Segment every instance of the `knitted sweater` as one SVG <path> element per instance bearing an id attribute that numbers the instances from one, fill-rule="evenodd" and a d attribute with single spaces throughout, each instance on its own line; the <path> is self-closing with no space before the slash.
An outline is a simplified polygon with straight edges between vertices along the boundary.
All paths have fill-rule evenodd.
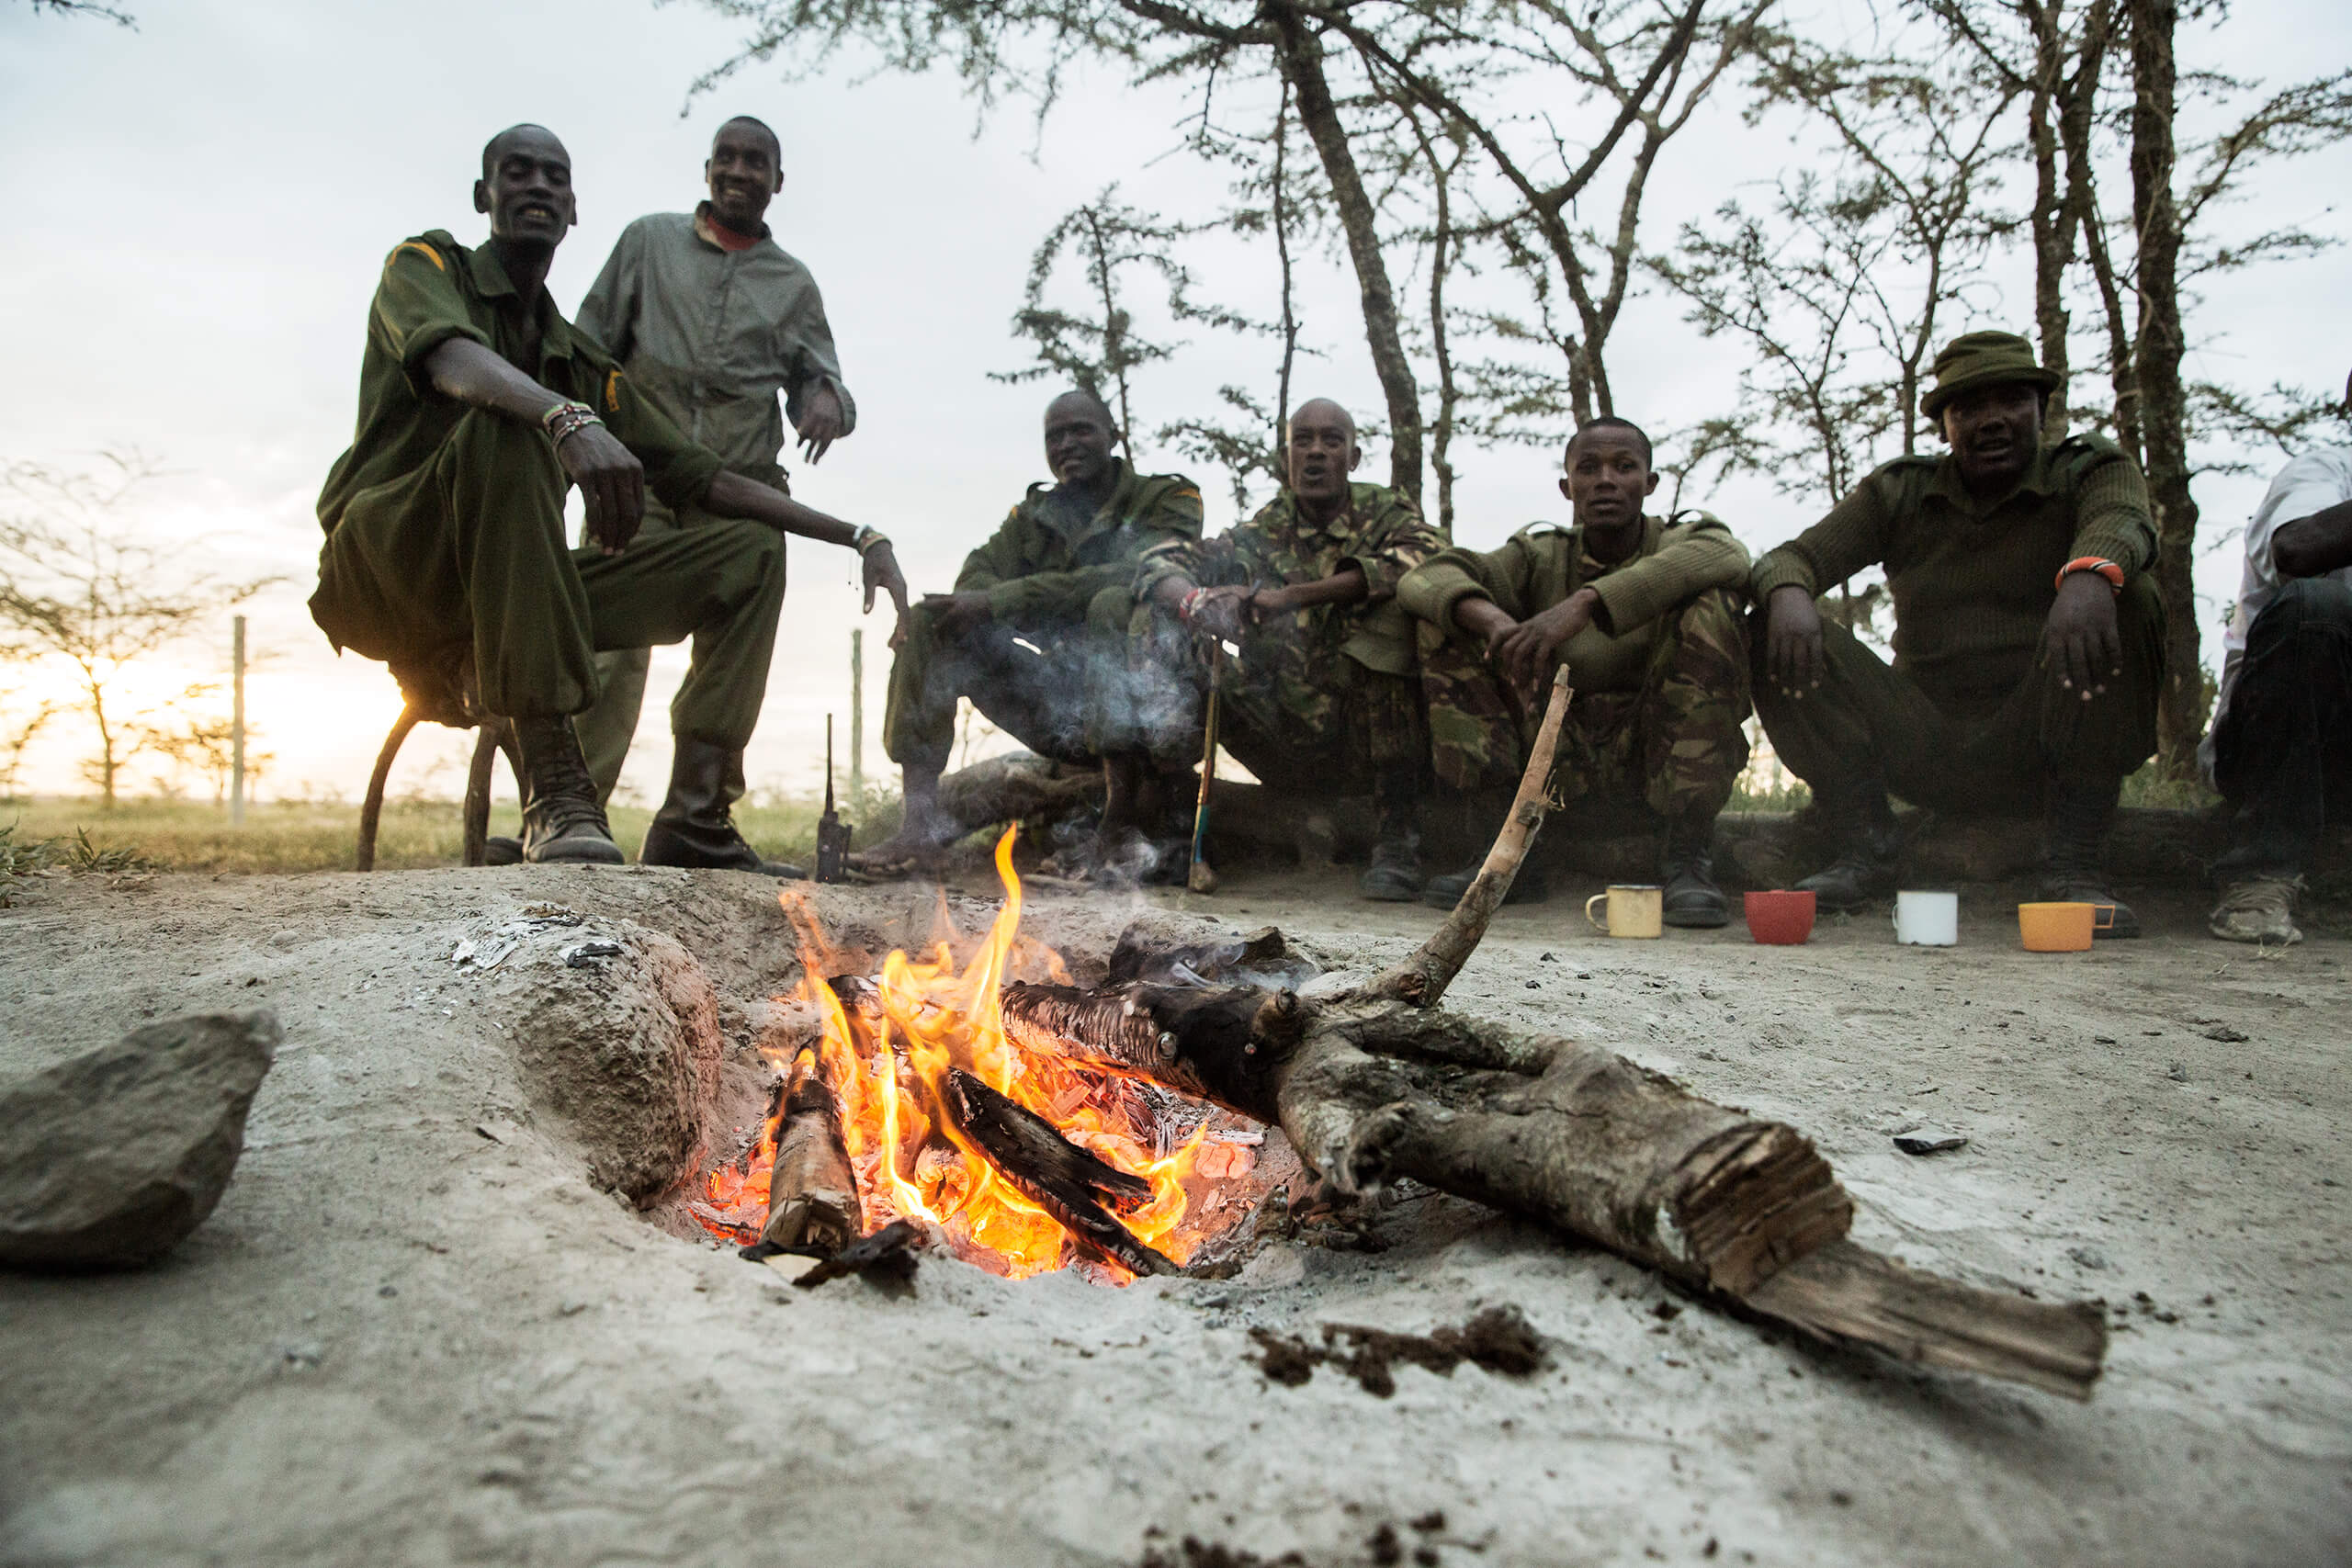
<path id="1" fill-rule="evenodd" d="M 1749 554 L 1720 519 L 1694 509 L 1666 519 L 1645 515 L 1640 545 L 1631 557 L 1603 566 L 1588 554 L 1584 530 L 1553 524 L 1532 524 L 1491 552 L 1450 547 L 1408 573 L 1397 588 L 1398 600 L 1415 615 L 1451 636 L 1466 636 L 1454 625 L 1454 610 L 1465 597 L 1487 598 L 1515 620 L 1525 621 L 1589 585 L 1600 599 L 1593 622 L 1561 649 L 1580 693 L 1638 689 L 1666 615 L 1702 592 L 1715 588 L 1744 589 L 1749 568 Z"/>
<path id="2" fill-rule="evenodd" d="M 1760 558 L 1752 577 L 1753 592 L 1761 603 L 1777 588 L 1794 585 L 1815 595 L 1871 565 L 1883 565 L 1896 615 L 1895 666 L 1932 683 L 1957 689 L 2006 689 L 2030 670 L 2056 592 L 2056 573 L 2070 559 L 2087 556 L 2112 560 L 2132 575 L 2152 564 L 2156 540 L 2146 484 L 2133 461 L 2108 438 L 2086 433 L 2040 453 L 2018 486 L 2002 497 L 1982 502 L 1965 492 L 1953 458 L 1902 457 L 1873 471 L 1815 525 Z"/>

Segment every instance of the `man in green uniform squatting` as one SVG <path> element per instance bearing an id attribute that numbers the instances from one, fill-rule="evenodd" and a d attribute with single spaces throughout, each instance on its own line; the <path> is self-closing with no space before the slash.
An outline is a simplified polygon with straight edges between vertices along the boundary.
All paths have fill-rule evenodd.
<path id="1" fill-rule="evenodd" d="M 1813 788 L 1824 819 L 1843 836 L 1833 864 L 1798 884 L 1832 909 L 1852 909 L 1894 888 L 1900 844 L 1887 793 L 1933 809 L 1977 815 L 2042 810 L 2048 833 L 2045 897 L 2114 904 L 2101 858 L 2123 780 L 2153 752 L 2162 664 L 2162 605 L 2150 575 L 2156 540 L 2144 481 L 2132 461 L 2108 438 L 2082 433 L 2043 446 L 2043 400 L 2057 381 L 2017 334 L 1980 331 L 1955 339 L 1935 359 L 1936 385 L 1920 400 L 1951 446 L 1943 457 L 1903 457 L 1872 472 L 1814 527 L 1761 558 L 1752 581 L 1763 615 L 1754 650 L 1756 706 L 1781 760 Z M 1883 565 L 1896 615 L 1892 668 L 1839 626 L 1825 626 L 1814 602 L 1829 586 L 1871 565 Z M 2137 919 L 2118 904 L 2110 936 L 2137 935 Z"/>
<path id="2" fill-rule="evenodd" d="M 595 651 L 694 639 L 693 664 L 672 711 L 677 748 L 732 784 L 715 795 L 672 793 L 649 831 L 640 858 L 648 863 L 759 870 L 764 864 L 731 823 L 743 750 L 759 716 L 783 594 L 785 531 L 860 550 L 868 607 L 881 589 L 904 611 L 904 584 L 887 541 L 723 469 L 718 455 L 687 440 L 593 341 L 566 323 L 543 287 L 555 250 L 577 218 L 568 152 L 549 130 L 526 124 L 501 133 L 486 146 L 474 206 L 490 216 L 491 240 L 474 250 L 436 231 L 402 243 L 388 259 L 370 310 L 356 441 L 331 472 L 318 506 L 327 536 L 311 611 L 333 643 L 390 664 L 410 700 L 431 716 L 464 723 L 477 682 L 481 709 L 514 719 L 523 774 L 523 853 L 528 862 L 620 863 L 570 720 L 596 696 Z M 670 506 L 696 505 L 721 522 L 633 543 L 649 487 Z M 562 503 L 571 484 L 582 490 L 590 546 L 567 550 Z"/>
<path id="3" fill-rule="evenodd" d="M 1405 576 L 1397 597 L 1422 622 L 1420 653 L 1434 770 L 1442 786 L 1478 796 L 1498 827 L 1522 771 L 1556 665 L 1566 662 L 1575 692 L 1561 734 L 1552 783 L 1554 799 L 1644 805 L 1665 827 L 1660 877 L 1666 923 L 1703 929 L 1726 925 L 1730 910 L 1712 874 L 1713 829 L 1747 758 L 1748 666 L 1743 615 L 1750 557 L 1723 522 L 1701 511 L 1646 517 L 1642 503 L 1657 488 L 1649 438 L 1629 421 L 1603 417 L 1585 423 L 1566 445 L 1560 491 L 1573 506 L 1573 525 L 1533 525 L 1491 552 L 1450 548 Z M 1451 908 L 1476 876 L 1476 866 L 1429 883 L 1424 901 Z M 1513 884 L 1510 899 L 1541 899 L 1546 891 L 1540 869 L 1526 867 Z"/>
<path id="4" fill-rule="evenodd" d="M 756 118 L 737 117 L 718 127 L 703 171 L 710 197 L 691 213 L 657 213 L 629 223 L 581 305 L 575 323 L 613 354 L 639 392 L 693 440 L 718 453 L 729 471 L 789 492 L 779 459 L 787 436 L 778 397 L 810 465 L 855 427 L 855 405 L 845 386 L 820 291 L 807 266 L 777 246 L 763 218 L 784 182 L 778 138 Z M 650 650 L 640 648 L 599 653 L 600 697 L 574 723 L 601 797 L 608 801 L 637 730 L 650 664 Z M 674 513 L 652 497 L 639 537 L 646 538 L 711 521 L 696 507 Z M 723 787 L 720 780 L 687 778 L 672 783 L 710 793 Z M 682 751 L 673 766 L 700 760 Z"/>
<path id="5" fill-rule="evenodd" d="M 1371 795 L 1377 810 L 1375 848 L 1359 887 L 1368 899 L 1408 902 L 1421 890 L 1418 819 L 1428 761 L 1427 726 L 1414 659 L 1412 623 L 1396 598 L 1398 581 L 1448 543 L 1403 492 L 1348 479 L 1362 459 L 1353 420 L 1336 401 L 1317 398 L 1300 406 L 1288 424 L 1286 487 L 1259 513 L 1212 542 L 1166 544 L 1147 554 L 1136 578 L 1136 660 L 1192 696 L 1173 719 L 1147 720 L 1137 742 L 1164 762 L 1199 755 L 1211 649 L 1230 643 L 1238 656 L 1216 660 L 1221 745 L 1261 780 L 1277 789 L 1330 796 Z"/>
<path id="6" fill-rule="evenodd" d="M 884 730 L 885 752 L 902 768 L 903 824 L 891 838 L 849 857 L 852 866 L 870 873 L 901 868 L 930 854 L 963 833 L 938 805 L 938 784 L 953 746 L 958 697 L 968 697 L 982 714 L 1040 756 L 1065 762 L 1091 761 L 1089 683 L 1100 669 L 1118 663 L 1127 588 L 1142 552 L 1162 542 L 1197 540 L 1204 522 L 1200 490 L 1182 474 L 1141 476 L 1115 454 L 1121 436 L 1107 407 L 1091 392 L 1074 390 L 1057 397 L 1045 411 L 1044 434 L 1047 467 L 1057 483 L 1034 485 L 988 541 L 967 556 L 952 593 L 926 595 L 908 618 L 888 685 Z"/>

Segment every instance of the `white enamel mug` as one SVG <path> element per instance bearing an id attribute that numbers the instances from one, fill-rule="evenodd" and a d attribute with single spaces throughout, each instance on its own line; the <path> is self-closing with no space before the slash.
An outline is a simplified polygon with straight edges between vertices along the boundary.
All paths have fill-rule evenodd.
<path id="1" fill-rule="evenodd" d="M 1957 943 L 1958 895 L 1953 892 L 1898 891 L 1894 914 L 1895 939 L 1899 944 L 1950 946 Z"/>

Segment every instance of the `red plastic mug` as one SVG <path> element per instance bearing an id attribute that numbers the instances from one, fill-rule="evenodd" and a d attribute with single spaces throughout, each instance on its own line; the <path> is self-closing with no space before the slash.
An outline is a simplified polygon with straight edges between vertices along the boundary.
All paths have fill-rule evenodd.
<path id="1" fill-rule="evenodd" d="M 1815 922 L 1816 902 L 1813 891 L 1751 891 L 1744 895 L 1745 918 L 1754 941 L 1761 945 L 1799 945 L 1807 942 Z"/>

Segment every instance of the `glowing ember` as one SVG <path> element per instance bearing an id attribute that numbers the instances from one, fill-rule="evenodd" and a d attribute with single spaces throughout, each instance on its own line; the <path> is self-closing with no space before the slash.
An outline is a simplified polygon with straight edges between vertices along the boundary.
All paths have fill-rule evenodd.
<path id="1" fill-rule="evenodd" d="M 868 1235 L 900 1216 L 937 1226 L 965 1259 L 1012 1279 L 1055 1269 L 1072 1260 L 1075 1249 L 1063 1227 L 1005 1181 L 945 1114 L 944 1077 L 959 1067 L 1054 1123 L 1069 1141 L 1151 1184 L 1152 1201 L 1120 1218 L 1136 1237 L 1181 1263 L 1201 1245 L 1197 1225 L 1179 1233 L 1188 1211 L 1187 1175 L 1227 1180 L 1247 1176 L 1253 1152 L 1227 1142 L 1209 1142 L 1205 1121 L 1171 1154 L 1157 1153 L 1158 1118 L 1136 1087 L 1021 1050 L 1003 1034 L 999 998 L 1007 979 L 1069 980 L 1057 953 L 1017 934 L 1023 895 L 1012 863 L 1013 831 L 1007 831 L 995 852 L 1006 901 L 974 957 L 959 970 L 944 941 L 924 960 L 896 950 L 885 959 L 869 1005 L 862 998 L 854 1017 L 826 980 L 849 965 L 829 942 L 805 897 L 788 888 L 779 897 L 798 935 L 804 975 L 799 992 L 821 1020 L 821 1068 L 837 1101 Z M 714 1235 L 741 1240 L 732 1216 L 763 1210 L 779 1121 L 772 1113 L 747 1156 L 712 1171 L 695 1215 Z"/>

